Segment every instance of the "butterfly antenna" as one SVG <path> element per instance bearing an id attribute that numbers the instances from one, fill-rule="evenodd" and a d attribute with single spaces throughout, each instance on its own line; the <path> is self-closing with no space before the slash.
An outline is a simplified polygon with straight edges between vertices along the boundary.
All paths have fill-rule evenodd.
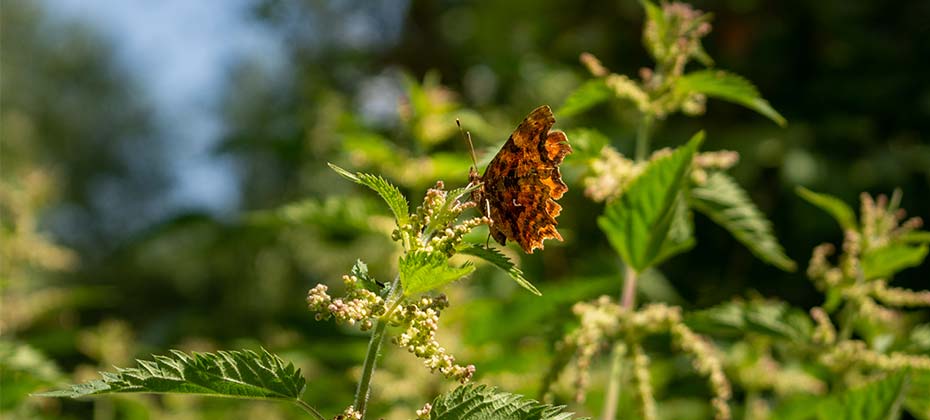
<path id="1" fill-rule="evenodd" d="M 476 156 L 475 152 L 471 138 L 470 132 L 464 130 L 461 123 L 459 119 L 456 119 L 456 123 L 461 132 L 463 137 L 467 142 L 469 147 L 475 170 L 478 169 Z"/>

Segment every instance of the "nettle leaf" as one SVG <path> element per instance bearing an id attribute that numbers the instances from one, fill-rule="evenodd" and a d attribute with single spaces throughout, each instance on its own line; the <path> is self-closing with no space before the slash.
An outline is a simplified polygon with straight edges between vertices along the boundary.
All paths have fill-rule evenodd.
<path id="1" fill-rule="evenodd" d="M 698 93 L 739 104 L 755 111 L 768 118 L 781 126 L 786 126 L 786 120 L 763 99 L 754 85 L 742 77 L 735 74 L 719 70 L 711 70 L 707 69 L 686 74 L 676 81 L 675 89 L 679 94 Z"/>
<path id="2" fill-rule="evenodd" d="M 471 384 L 461 386 L 450 392 L 439 396 L 433 401 L 429 419 L 434 420 L 569 420 L 574 418 L 572 413 L 563 412 L 564 407 L 543 404 L 520 395 L 503 392 L 491 387 Z"/>
<path id="3" fill-rule="evenodd" d="M 666 239 L 663 243 L 659 253 L 652 265 L 657 265 L 673 256 L 687 251 L 694 247 L 696 242 L 693 233 L 693 217 L 684 194 L 680 194 L 676 200 L 675 209 L 670 228 Z"/>
<path id="4" fill-rule="evenodd" d="M 817 193 L 803 187 L 798 186 L 795 191 L 799 196 L 811 204 L 830 214 L 840 225 L 845 230 L 854 230 L 858 229 L 855 213 L 851 207 L 841 200 L 833 196 L 827 194 Z"/>
<path id="5" fill-rule="evenodd" d="M 102 379 L 74 385 L 64 389 L 36 394 L 45 397 L 68 397 L 72 398 L 117 393 L 166 393 L 189 394 L 223 397 L 257 399 L 270 399 L 297 402 L 304 390 L 306 383 L 299 370 L 289 363 L 263 349 L 260 354 L 250 350 L 236 351 L 221 351 L 214 353 L 194 353 L 190 355 L 173 349 L 170 356 L 155 355 L 153 361 L 138 360 L 138 368 L 117 368 L 117 373 L 101 372 Z"/>
<path id="6" fill-rule="evenodd" d="M 380 293 L 384 287 L 383 285 L 379 285 L 377 281 L 369 275 L 367 264 L 358 258 L 349 273 L 359 279 L 364 287 L 368 290 L 376 293 Z"/>
<path id="7" fill-rule="evenodd" d="M 662 257 L 667 257 L 668 252 L 662 253 L 677 213 L 677 200 L 684 187 L 694 154 L 703 139 L 703 132 L 699 132 L 684 146 L 680 147 L 669 155 L 653 160 L 637 178 L 632 181 L 624 193 L 606 206 L 604 215 L 598 218 L 598 224 L 605 233 L 611 243 L 625 262 L 637 271 L 641 272 L 653 265 Z"/>
<path id="8" fill-rule="evenodd" d="M 899 418 L 902 404 L 910 383 L 907 373 L 894 373 L 861 387 L 849 390 L 842 394 L 833 396 L 821 403 L 818 408 L 818 419 L 824 420 L 831 419 L 880 420 Z"/>
<path id="9" fill-rule="evenodd" d="M 581 113 L 611 98 L 614 94 L 603 79 L 599 78 L 587 81 L 569 95 L 557 113 L 563 117 L 573 116 Z"/>
<path id="10" fill-rule="evenodd" d="M 928 245 L 923 245 L 917 246 L 898 243 L 871 250 L 864 255 L 861 262 L 863 273 L 866 279 L 872 279 L 890 276 L 904 269 L 919 266 L 924 260 L 928 253 Z"/>
<path id="11" fill-rule="evenodd" d="M 439 252 L 412 251 L 400 258 L 399 263 L 401 284 L 405 295 L 410 296 L 435 289 L 454 281 L 474 271 L 474 265 L 468 264 L 461 267 L 450 266 L 445 255 Z"/>
<path id="12" fill-rule="evenodd" d="M 371 222 L 372 215 L 379 214 L 376 202 L 372 199 L 356 197 L 328 197 L 323 200 L 312 198 L 292 202 L 273 209 L 252 212 L 246 215 L 246 219 L 250 224 L 262 227 L 279 227 L 291 225 L 314 225 L 326 232 L 337 234 L 354 234 L 377 230 Z"/>
<path id="13" fill-rule="evenodd" d="M 432 215 L 430 222 L 426 229 L 427 233 L 437 230 L 444 229 L 456 219 L 460 213 L 453 211 L 454 204 L 464 196 L 481 187 L 481 184 L 469 184 L 469 185 L 451 190 L 447 192 L 445 200 L 442 207 L 437 212 Z"/>
<path id="14" fill-rule="evenodd" d="M 342 176 L 357 183 L 368 187 L 378 193 L 388 205 L 394 214 L 398 225 L 404 225 L 408 223 L 409 219 L 409 215 L 408 202 L 398 188 L 379 176 L 363 173 L 359 173 L 353 174 L 346 170 L 331 163 L 327 163 L 329 167 Z"/>
<path id="15" fill-rule="evenodd" d="M 754 204 L 743 189 L 728 175 L 721 172 L 710 174 L 704 185 L 693 187 L 690 195 L 692 207 L 707 216 L 730 233 L 760 259 L 785 271 L 795 271 L 796 263 L 788 257 L 774 235 L 771 223 Z"/>
<path id="16" fill-rule="evenodd" d="M 690 313 L 685 318 L 685 323 L 697 332 L 719 335 L 741 335 L 748 332 L 761 334 L 781 339 L 786 339 L 797 342 L 806 342 L 812 333 L 813 325 L 809 317 L 802 311 L 783 302 L 771 301 L 749 301 L 747 302 L 729 302 L 710 308 Z"/>
<path id="17" fill-rule="evenodd" d="M 466 244 L 457 248 L 457 253 L 468 255 L 480 258 L 494 265 L 503 270 L 519 285 L 537 296 L 541 296 L 541 292 L 526 279 L 521 269 L 514 264 L 509 258 L 496 249 L 483 247 L 483 246 L 471 244 Z"/>

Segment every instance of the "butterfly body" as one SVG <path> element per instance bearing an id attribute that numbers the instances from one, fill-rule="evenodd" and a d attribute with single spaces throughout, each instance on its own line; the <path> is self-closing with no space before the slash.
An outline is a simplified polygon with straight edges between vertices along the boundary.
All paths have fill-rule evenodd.
<path id="1" fill-rule="evenodd" d="M 508 239 L 518 242 L 524 251 L 531 254 L 537 248 L 542 249 L 544 239 L 563 239 L 556 229 L 557 223 L 556 218 L 561 211 L 561 206 L 556 202 L 568 189 L 561 179 L 559 167 L 565 156 L 572 151 L 565 134 L 560 131 L 550 131 L 555 119 L 549 107 L 544 105 L 537 108 L 524 119 L 486 168 L 485 173 L 479 176 L 477 170 L 472 168 L 469 180 L 474 184 L 481 183 L 481 187 L 472 192 L 472 197 L 481 213 L 492 220 L 490 231 L 493 238 L 503 245 Z"/>

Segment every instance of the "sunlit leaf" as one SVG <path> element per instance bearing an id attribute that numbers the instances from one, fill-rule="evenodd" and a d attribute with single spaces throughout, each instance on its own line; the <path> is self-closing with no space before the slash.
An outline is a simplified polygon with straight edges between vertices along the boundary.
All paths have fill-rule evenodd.
<path id="1" fill-rule="evenodd" d="M 36 394 L 45 397 L 69 397 L 73 398 L 118 393 L 162 393 L 193 394 L 222 397 L 258 399 L 271 399 L 295 402 L 299 399 L 306 385 L 306 381 L 292 363 L 287 363 L 278 357 L 264 350 L 260 354 L 250 350 L 187 354 L 173 349 L 170 356 L 154 356 L 154 361 L 138 360 L 138 368 L 117 368 L 116 373 L 101 372 L 102 379 L 74 385 L 64 389 Z"/>
<path id="2" fill-rule="evenodd" d="M 892 244 L 880 248 L 869 250 L 863 257 L 861 263 L 863 272 L 866 279 L 872 279 L 890 276 L 904 269 L 919 266 L 924 260 L 928 252 L 928 245 L 915 246 L 904 244 Z"/>
<path id="3" fill-rule="evenodd" d="M 730 177 L 726 173 L 718 172 L 710 175 L 704 184 L 692 188 L 690 196 L 693 208 L 702 213 L 729 232 L 760 259 L 785 271 L 793 271 L 796 267 L 795 262 L 788 257 L 774 235 L 771 223 L 754 204 L 743 189 Z"/>
<path id="4" fill-rule="evenodd" d="M 514 264 L 510 259 L 499 251 L 495 249 L 472 244 L 468 244 L 462 246 L 457 249 L 458 253 L 474 256 L 482 259 L 505 271 L 517 284 L 536 295 L 541 295 L 538 289 L 529 282 L 525 277 L 521 269 Z"/>
<path id="5" fill-rule="evenodd" d="M 719 70 L 701 70 L 683 75 L 676 83 L 675 89 L 682 94 L 692 93 L 701 93 L 713 97 L 742 105 L 767 117 L 782 127 L 786 124 L 786 120 L 763 99 L 754 85 L 742 77 L 734 74 Z"/>
<path id="6" fill-rule="evenodd" d="M 813 331 L 813 325 L 809 317 L 802 311 L 783 302 L 758 300 L 745 302 L 730 302 L 688 314 L 685 319 L 686 324 L 696 331 L 709 334 L 722 335 L 740 335 L 749 332 L 800 342 L 806 342 Z"/>
<path id="7" fill-rule="evenodd" d="M 841 200 L 831 195 L 821 193 L 817 193 L 798 185 L 796 192 L 800 197 L 831 215 L 840 225 L 845 230 L 854 230 L 858 228 L 855 213 L 848 205 Z"/>
<path id="8" fill-rule="evenodd" d="M 608 137 L 599 131 L 591 128 L 577 128 L 565 130 L 567 138 L 570 139 L 573 150 L 573 160 L 581 162 L 585 159 L 591 159 L 599 156 L 602 148 L 610 143 Z"/>
<path id="9" fill-rule="evenodd" d="M 491 387 L 480 385 L 465 385 L 438 397 L 432 402 L 432 409 L 429 416 L 429 420 L 569 420 L 573 418 L 573 413 L 562 412 L 565 407 L 543 404 L 520 395 L 503 392 Z"/>
<path id="10" fill-rule="evenodd" d="M 593 79 L 586 82 L 570 94 L 556 114 L 563 117 L 573 116 L 581 113 L 594 106 L 606 101 L 613 96 L 613 92 L 602 79 Z"/>
<path id="11" fill-rule="evenodd" d="M 684 187 L 693 156 L 703 138 L 703 131 L 691 138 L 688 144 L 679 148 L 672 153 L 650 162 L 646 169 L 632 182 L 621 196 L 606 206 L 604 215 L 598 218 L 598 224 L 625 263 L 640 272 L 651 266 L 662 256 L 663 247 L 668 239 L 677 211 L 676 201 Z"/>
<path id="12" fill-rule="evenodd" d="M 461 267 L 450 266 L 445 255 L 438 252 L 413 251 L 401 257 L 399 262 L 400 274 L 400 280 L 403 287 L 404 294 L 409 296 L 432 290 L 459 279 L 475 270 L 474 265 L 468 264 Z"/>
<path id="13" fill-rule="evenodd" d="M 388 205 L 394 214 L 397 221 L 398 225 L 404 225 L 408 223 L 409 217 L 408 202 L 399 189 L 379 176 L 362 173 L 353 174 L 329 162 L 328 166 L 342 176 L 359 184 L 364 185 L 377 192 Z"/>
<path id="14" fill-rule="evenodd" d="M 884 378 L 834 396 L 821 403 L 818 409 L 818 416 L 819 420 L 836 419 L 877 420 L 895 419 L 899 417 L 903 401 L 910 383 L 907 373 L 890 374 Z"/>

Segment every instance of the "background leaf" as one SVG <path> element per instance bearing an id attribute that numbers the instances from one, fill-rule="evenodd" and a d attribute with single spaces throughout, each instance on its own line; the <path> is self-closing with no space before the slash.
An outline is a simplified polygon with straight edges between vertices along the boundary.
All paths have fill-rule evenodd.
<path id="1" fill-rule="evenodd" d="M 429 419 L 434 420 L 568 420 L 573 418 L 571 413 L 562 412 L 563 407 L 543 404 L 519 395 L 499 391 L 495 388 L 479 385 L 465 385 L 457 388 L 449 393 L 441 395 L 432 402 L 432 408 Z"/>
<path id="2" fill-rule="evenodd" d="M 906 373 L 895 373 L 861 387 L 849 390 L 842 394 L 834 396 L 821 403 L 818 410 L 818 418 L 822 420 L 833 419 L 872 420 L 889 420 L 898 418 L 909 382 Z"/>
<path id="3" fill-rule="evenodd" d="M 716 223 L 728 231 L 760 259 L 785 271 L 793 271 L 796 267 L 796 263 L 788 257 L 774 235 L 772 225 L 750 199 L 745 191 L 728 174 L 717 172 L 710 175 L 704 184 L 692 188 L 690 196 L 693 208 L 707 216 Z"/>
<path id="4" fill-rule="evenodd" d="M 399 265 L 400 269 L 400 280 L 403 287 L 404 294 L 408 296 L 432 290 L 459 279 L 473 271 L 475 267 L 470 264 L 460 267 L 454 267 L 449 265 L 447 258 L 443 253 L 435 252 L 413 251 L 401 257 Z"/>
<path id="5" fill-rule="evenodd" d="M 510 259 L 499 251 L 495 249 L 473 244 L 467 244 L 457 249 L 457 253 L 474 256 L 482 259 L 492 264 L 505 271 L 517 284 L 536 295 L 541 295 L 541 292 L 526 279 L 521 269 L 514 264 Z"/>
<path id="6" fill-rule="evenodd" d="M 706 309 L 689 313 L 685 318 L 686 324 L 697 332 L 718 335 L 742 335 L 749 332 L 761 334 L 781 339 L 786 339 L 797 342 L 807 342 L 813 330 L 812 320 L 801 310 L 792 307 L 785 302 L 754 300 L 746 302 L 730 302 Z"/>
<path id="7" fill-rule="evenodd" d="M 352 174 L 346 170 L 331 163 L 328 163 L 329 167 L 342 176 L 359 184 L 364 185 L 377 192 L 388 205 L 394 214 L 397 221 L 398 225 L 404 225 L 408 223 L 409 217 L 408 202 L 399 189 L 381 177 L 369 174 L 361 173 Z"/>
<path id="8" fill-rule="evenodd" d="M 845 230 L 858 228 L 855 214 L 852 208 L 841 200 L 831 195 L 814 192 L 804 187 L 798 186 L 795 191 L 800 197 L 831 215 L 841 226 Z"/>
<path id="9" fill-rule="evenodd" d="M 154 356 L 154 361 L 138 360 L 139 368 L 118 368 L 116 373 L 101 372 L 102 379 L 74 385 L 64 389 L 36 394 L 45 397 L 79 397 L 117 393 L 165 393 L 194 394 L 223 397 L 295 401 L 299 399 L 306 385 L 306 381 L 292 363 L 287 363 L 264 349 L 260 354 L 250 350 L 236 351 L 220 351 L 216 353 L 194 353 L 190 355 L 173 349 L 170 356 Z"/>
<path id="10" fill-rule="evenodd" d="M 583 84 L 569 95 L 563 104 L 555 114 L 565 117 L 569 117 L 579 114 L 592 107 L 606 101 L 613 96 L 613 92 L 607 85 L 603 79 L 598 78 L 589 80 Z"/>
<path id="11" fill-rule="evenodd" d="M 742 105 L 767 117 L 782 127 L 788 123 L 778 112 L 773 109 L 767 101 L 762 98 L 758 91 L 752 83 L 740 76 L 720 70 L 701 70 L 686 74 L 677 81 L 675 89 L 684 95 L 690 92 L 700 93 L 713 97 Z"/>
<path id="12" fill-rule="evenodd" d="M 919 246 L 915 246 L 903 244 L 891 244 L 883 247 L 871 250 L 863 256 L 861 262 L 864 275 L 867 279 L 871 279 L 890 276 L 904 269 L 917 266 L 921 264 L 925 258 L 928 252 L 928 246 L 924 245 Z"/>
<path id="13" fill-rule="evenodd" d="M 611 244 L 627 264 L 640 272 L 652 265 L 659 257 L 673 222 L 676 210 L 676 200 L 682 189 L 695 152 L 703 139 L 703 131 L 693 137 L 686 145 L 676 149 L 673 153 L 650 162 L 646 169 L 632 182 L 621 196 L 606 206 L 604 215 L 598 218 L 598 224 L 607 236 Z"/>

